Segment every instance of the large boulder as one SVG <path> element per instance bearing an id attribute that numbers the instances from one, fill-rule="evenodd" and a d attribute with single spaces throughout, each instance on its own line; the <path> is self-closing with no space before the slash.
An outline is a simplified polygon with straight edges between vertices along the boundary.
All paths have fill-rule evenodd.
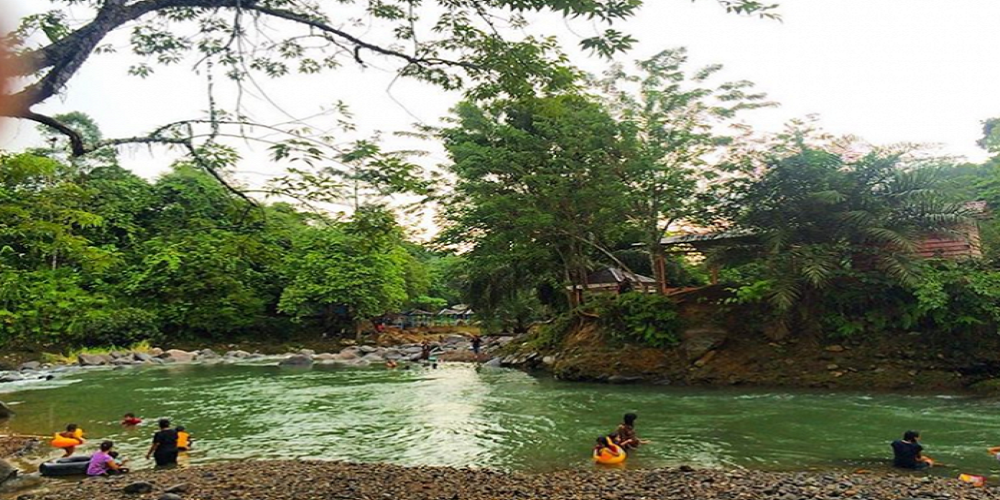
<path id="1" fill-rule="evenodd" d="M 195 360 L 197 354 L 177 349 L 171 349 L 166 351 L 158 357 L 169 363 L 189 363 Z"/>
<path id="2" fill-rule="evenodd" d="M 312 357 L 314 361 L 330 361 L 339 359 L 338 354 L 326 353 L 322 353 L 316 355 Z"/>
<path id="3" fill-rule="evenodd" d="M 221 357 L 211 349 L 204 349 L 198 352 L 198 359 L 215 359 Z"/>
<path id="4" fill-rule="evenodd" d="M 19 368 L 19 371 L 31 371 L 40 369 L 41 363 L 37 361 L 27 361 L 29 362 L 22 363 Z"/>
<path id="5" fill-rule="evenodd" d="M 144 362 L 142 363 L 152 362 L 153 358 L 151 355 L 143 352 L 133 352 L 133 359 L 138 362 Z"/>
<path id="6" fill-rule="evenodd" d="M 353 360 L 359 358 L 358 350 L 351 348 L 349 348 L 344 350 L 337 354 L 338 359 L 345 360 Z"/>
<path id="7" fill-rule="evenodd" d="M 15 412 L 11 409 L 4 402 L 0 401 L 0 419 L 5 419 L 11 417 Z"/>
<path id="8" fill-rule="evenodd" d="M 682 339 L 680 347 L 689 361 L 693 362 L 700 359 L 708 352 L 718 348 L 725 342 L 728 336 L 728 332 L 722 328 L 714 327 L 706 327 L 702 328 L 694 328 L 686 330 L 682 334 Z"/>
<path id="9" fill-rule="evenodd" d="M 288 357 L 280 361 L 278 365 L 284 367 L 309 367 L 313 365 L 313 360 L 311 356 L 307 356 L 302 354 L 296 354 Z"/>
<path id="10" fill-rule="evenodd" d="M 363 345 L 359 347 L 360 352 L 367 354 L 370 353 L 377 351 L 377 348 L 373 346 L 367 345 Z"/>
<path id="11" fill-rule="evenodd" d="M 155 348 L 150 349 L 148 353 L 149 354 L 154 357 L 156 357 L 161 356 L 164 352 L 161 348 L 157 347 L 153 347 Z"/>
<path id="12" fill-rule="evenodd" d="M 10 479 L 14 478 L 17 474 L 18 470 L 5 461 L 0 458 L 0 485 Z"/>
<path id="13" fill-rule="evenodd" d="M 241 350 L 234 350 L 226 352 L 225 357 L 230 358 L 243 359 L 248 358 L 252 356 L 249 352 Z"/>
<path id="14" fill-rule="evenodd" d="M 495 357 L 483 364 L 483 366 L 488 367 L 494 368 L 498 368 L 502 367 L 501 358 L 497 357 Z"/>
<path id="15" fill-rule="evenodd" d="M 153 490 L 153 486 L 151 483 L 143 481 L 139 481 L 128 484 L 121 490 L 125 493 L 132 494 L 142 494 L 151 493 Z"/>
<path id="16" fill-rule="evenodd" d="M 361 358 L 361 361 L 365 361 L 374 364 L 383 363 L 386 361 L 384 357 L 375 352 L 368 354 Z"/>
<path id="17" fill-rule="evenodd" d="M 112 360 L 109 355 L 101 354 L 79 354 L 77 357 L 79 366 L 96 366 L 109 364 Z"/>
<path id="18" fill-rule="evenodd" d="M 13 382 L 21 381 L 26 378 L 18 372 L 8 372 L 0 375 L 0 383 Z"/>

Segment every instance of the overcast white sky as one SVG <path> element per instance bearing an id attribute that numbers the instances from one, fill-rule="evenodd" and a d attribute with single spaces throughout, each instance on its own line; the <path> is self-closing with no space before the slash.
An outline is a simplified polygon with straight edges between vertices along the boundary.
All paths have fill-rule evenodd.
<path id="1" fill-rule="evenodd" d="M 858 135 L 874 143 L 917 142 L 940 144 L 942 153 L 961 155 L 977 161 L 987 156 L 975 146 L 983 119 L 1000 115 L 1000 59 L 996 44 L 1000 15 L 1000 0 L 778 0 L 783 22 L 727 15 L 713 0 L 649 0 L 638 17 L 621 26 L 641 41 L 635 51 L 620 57 L 623 62 L 643 58 L 665 48 L 686 46 L 695 64 L 723 63 L 723 79 L 751 79 L 782 107 L 755 113 L 748 121 L 761 131 L 777 131 L 789 119 L 817 113 L 829 132 Z M 93 115 L 107 136 L 136 135 L 169 121 L 197 117 L 206 107 L 203 78 L 193 76 L 189 65 L 160 71 L 146 81 L 125 75 L 131 58 L 107 54 L 91 59 L 61 98 L 42 107 L 48 114 L 76 110 Z M 342 100 L 351 106 L 363 130 L 404 130 L 417 120 L 435 124 L 459 96 L 417 82 L 398 82 L 387 91 L 393 75 L 388 64 L 373 60 L 373 68 L 350 67 L 318 76 L 298 76 L 264 83 L 271 97 L 286 111 L 297 116 L 311 115 L 321 106 Z M 125 165 L 145 177 L 154 177 L 181 153 L 138 149 L 124 154 Z M 246 159 L 238 168 L 244 181 L 252 184 L 281 171 L 260 152 L 243 147 Z M 533 30 L 558 33 L 570 46 L 576 43 L 575 34 L 591 34 L 596 27 L 585 21 L 566 22 L 547 15 Z M 0 148 L 17 149 L 37 141 L 33 124 L 9 123 L 0 143 Z M 0 7 L 16 14 L 51 6 L 39 0 L 0 0 Z M 576 62 L 588 70 L 599 71 L 605 63 L 567 47 Z M 281 120 L 281 115 L 271 104 L 249 98 L 263 120 Z M 439 163 L 445 159 L 438 149 L 426 162 Z"/>

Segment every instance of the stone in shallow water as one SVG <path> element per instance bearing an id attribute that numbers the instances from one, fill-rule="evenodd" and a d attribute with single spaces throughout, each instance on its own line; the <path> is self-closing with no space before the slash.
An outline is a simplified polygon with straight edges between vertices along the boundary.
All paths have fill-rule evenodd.
<path id="1" fill-rule="evenodd" d="M 110 356 L 99 354 L 80 354 L 77 356 L 78 364 L 82 366 L 95 366 L 109 364 L 111 360 Z"/>
<path id="2" fill-rule="evenodd" d="M 17 469 L 5 461 L 0 459 L 0 483 L 3 483 L 17 475 Z"/>
<path id="3" fill-rule="evenodd" d="M 176 349 L 170 349 L 163 353 L 160 357 L 168 362 L 187 363 L 194 361 L 196 357 L 194 353 Z"/>
<path id="4" fill-rule="evenodd" d="M 166 493 L 184 493 L 188 491 L 189 487 L 187 483 L 179 483 L 168 487 L 163 491 Z"/>
<path id="5" fill-rule="evenodd" d="M 300 354 L 296 354 L 288 357 L 279 362 L 279 366 L 283 366 L 306 367 L 311 366 L 313 363 L 312 357 Z"/>
<path id="6" fill-rule="evenodd" d="M 8 406 L 2 401 L 0 401 L 0 419 L 10 418 L 15 412 Z"/>
<path id="7" fill-rule="evenodd" d="M 153 491 L 153 485 L 148 482 L 140 481 L 138 482 L 134 482 L 127 485 L 121 490 L 125 493 L 134 494 L 142 494 L 149 493 Z"/>

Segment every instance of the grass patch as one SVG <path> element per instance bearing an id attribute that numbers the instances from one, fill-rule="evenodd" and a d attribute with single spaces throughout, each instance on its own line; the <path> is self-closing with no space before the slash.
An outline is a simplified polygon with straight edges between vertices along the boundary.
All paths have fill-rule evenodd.
<path id="1" fill-rule="evenodd" d="M 84 354 L 91 355 L 108 354 L 112 352 L 148 352 L 153 349 L 148 341 L 141 341 L 126 347 L 112 346 L 96 347 L 87 347 L 75 349 L 68 351 L 64 354 L 60 353 L 42 353 L 42 362 L 53 364 L 77 364 L 79 359 L 79 355 Z"/>

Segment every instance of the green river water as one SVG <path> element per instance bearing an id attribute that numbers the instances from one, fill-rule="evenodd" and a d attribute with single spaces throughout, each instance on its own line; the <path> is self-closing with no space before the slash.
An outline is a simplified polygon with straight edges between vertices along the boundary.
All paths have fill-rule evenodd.
<path id="1" fill-rule="evenodd" d="M 421 465 L 467 466 L 526 471 L 593 467 L 588 453 L 597 434 L 612 432 L 624 411 L 637 411 L 639 435 L 653 442 L 628 458 L 628 468 L 688 465 L 699 467 L 739 467 L 787 470 L 846 468 L 885 469 L 891 441 L 908 428 L 920 429 L 929 455 L 952 466 L 944 472 L 993 473 L 1000 465 L 984 452 L 988 445 L 1000 445 L 1000 401 L 962 396 L 906 395 L 774 390 L 674 388 L 658 386 L 616 386 L 561 382 L 510 370 L 483 368 L 462 364 L 446 364 L 437 369 L 394 370 L 321 367 L 299 370 L 260 365 L 189 365 L 67 373 L 52 381 L 16 387 L 0 387 L 0 396 L 18 412 L 0 431 L 50 435 L 70 421 L 80 424 L 88 433 L 88 451 L 100 439 L 113 439 L 138 468 L 149 466 L 142 457 L 157 417 L 166 416 L 187 427 L 198 440 L 186 460 L 191 463 L 251 459 L 308 458 Z M 139 428 L 123 429 L 117 422 L 129 410 L 147 419 Z"/>

